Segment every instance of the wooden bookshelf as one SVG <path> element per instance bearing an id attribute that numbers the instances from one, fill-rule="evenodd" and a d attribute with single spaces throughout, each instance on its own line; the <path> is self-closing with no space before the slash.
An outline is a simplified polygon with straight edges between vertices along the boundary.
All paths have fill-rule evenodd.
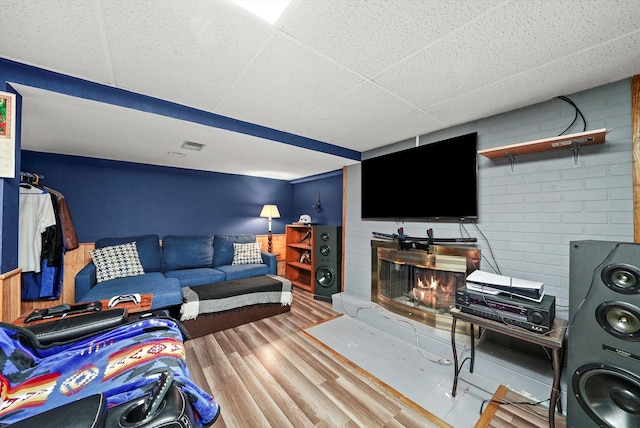
<path id="1" fill-rule="evenodd" d="M 285 277 L 291 281 L 293 285 L 311 293 L 314 293 L 314 282 L 313 274 L 314 270 L 313 259 L 313 226 L 309 225 L 302 225 L 292 224 L 286 226 L 286 270 Z"/>

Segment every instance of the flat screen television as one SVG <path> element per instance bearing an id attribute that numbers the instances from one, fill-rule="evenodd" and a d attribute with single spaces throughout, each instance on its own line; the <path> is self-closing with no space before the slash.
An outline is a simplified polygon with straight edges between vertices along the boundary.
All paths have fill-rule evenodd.
<path id="1" fill-rule="evenodd" d="M 460 136 L 363 160 L 361 164 L 361 218 L 372 220 L 413 220 L 455 222 L 477 220 L 478 214 L 477 176 L 478 169 L 477 158 L 477 132 Z"/>

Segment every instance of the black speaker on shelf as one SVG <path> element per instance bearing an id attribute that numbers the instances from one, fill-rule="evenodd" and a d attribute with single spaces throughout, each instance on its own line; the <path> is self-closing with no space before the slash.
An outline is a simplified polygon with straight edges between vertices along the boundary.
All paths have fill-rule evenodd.
<path id="1" fill-rule="evenodd" d="M 567 338 L 567 428 L 602 427 L 640 427 L 640 244 L 602 241 L 572 241 L 570 247 L 569 328 Z"/>
<path id="2" fill-rule="evenodd" d="M 331 301 L 331 296 L 341 290 L 342 234 L 342 230 L 341 226 L 314 226 L 313 234 L 314 240 L 313 259 L 315 268 L 314 277 L 314 298 L 318 300 Z"/>

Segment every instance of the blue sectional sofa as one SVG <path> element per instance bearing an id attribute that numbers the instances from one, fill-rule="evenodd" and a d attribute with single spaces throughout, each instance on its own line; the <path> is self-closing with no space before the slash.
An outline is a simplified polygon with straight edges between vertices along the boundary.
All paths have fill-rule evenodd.
<path id="1" fill-rule="evenodd" d="M 256 236 L 249 234 L 232 235 L 224 234 L 217 234 L 212 236 L 164 236 L 161 241 L 158 235 L 149 235 L 101 239 L 95 242 L 96 253 L 92 253 L 92 261 L 75 276 L 75 301 L 80 302 L 108 299 L 117 295 L 136 293 L 153 295 L 152 309 L 169 308 L 183 303 L 182 288 L 244 278 L 277 273 L 277 255 L 255 249 Z M 259 251 L 258 257 L 241 258 L 239 252 L 243 250 Z M 234 244 L 250 244 L 234 246 Z M 118 269 L 112 269 L 116 264 Z"/>

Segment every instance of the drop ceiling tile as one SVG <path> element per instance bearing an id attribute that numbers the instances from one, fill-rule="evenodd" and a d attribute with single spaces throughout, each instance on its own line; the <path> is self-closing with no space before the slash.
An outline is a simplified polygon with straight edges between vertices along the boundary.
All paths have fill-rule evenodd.
<path id="1" fill-rule="evenodd" d="M 626 16 L 620 19 L 617 26 L 600 29 L 604 24 L 616 19 L 620 13 L 618 9 L 594 12 L 587 9 L 578 19 L 575 9 L 575 2 L 515 2 L 504 8 L 496 8 L 483 19 L 473 23 L 391 69 L 374 79 L 380 84 L 393 88 L 401 96 L 420 107 L 426 107 L 507 78 L 584 50 L 593 45 L 619 36 L 627 31 L 635 31 L 640 25 L 637 21 Z M 640 15 L 640 3 L 623 2 L 627 5 L 627 11 L 635 16 Z M 564 24 L 567 30 L 557 29 Z M 552 13 L 554 20 L 548 19 Z M 594 26 L 600 30 L 593 31 Z M 554 37 L 546 36 L 554 33 Z"/>
<path id="2" fill-rule="evenodd" d="M 365 82 L 307 114 L 298 122 L 294 123 L 290 127 L 290 132 L 305 134 L 313 133 L 318 139 L 332 143 L 337 140 L 349 136 L 358 135 L 360 130 L 368 128 L 375 124 L 406 116 L 416 109 L 402 100 L 370 82 Z M 316 125 L 321 122 L 328 124 L 318 132 Z"/>
<path id="3" fill-rule="evenodd" d="M 534 68 L 515 77 L 503 80 L 471 92 L 462 97 L 453 98 L 439 104 L 426 108 L 425 111 L 438 118 L 449 121 L 450 125 L 455 125 L 505 112 L 548 100 L 561 95 L 565 95 L 624 79 L 640 70 L 640 57 L 635 56 L 633 61 L 629 61 L 624 55 L 640 44 L 640 32 L 627 37 L 620 38 L 605 44 L 598 45 L 588 50 L 587 55 L 576 55 Z M 611 79 L 607 82 L 592 78 L 594 70 L 599 76 L 606 75 Z M 474 114 L 466 107 L 473 104 Z"/>
<path id="4" fill-rule="evenodd" d="M 222 99 L 261 48 L 273 30 L 265 25 L 260 25 L 237 8 L 222 2 L 164 2 L 162 8 L 149 8 L 147 3 L 115 2 L 105 2 L 105 18 L 116 78 L 119 85 L 128 89 L 209 111 L 215 111 L 217 103 Z"/>
<path id="5" fill-rule="evenodd" d="M 412 0 L 409 6 L 403 1 L 391 2 L 387 0 L 359 1 L 325 0 L 323 1 L 304 1 L 288 16 L 282 27 L 284 31 L 301 42 L 332 58 L 366 77 L 371 77 L 435 41 L 499 4 L 499 1 L 483 1 L 463 2 L 452 0 Z"/>
<path id="6" fill-rule="evenodd" d="M 100 10 L 98 3 L 90 0 L 80 0 L 73 2 L 63 2 L 44 0 L 3 0 L 0 9 L 2 20 L 0 27 L 0 56 L 51 70 L 101 83 L 112 83 L 112 77 L 107 59 L 106 48 L 100 32 Z"/>
<path id="7" fill-rule="evenodd" d="M 333 143 L 340 146 L 348 146 L 363 152 L 380 147 L 413 138 L 418 135 L 429 133 L 445 128 L 446 124 L 436 119 L 421 111 L 415 110 L 405 115 L 398 116 L 377 122 L 372 122 L 367 126 L 352 130 L 352 134 L 336 139 Z"/>
<path id="8" fill-rule="evenodd" d="M 362 79 L 343 67 L 283 36 L 276 36 L 260 54 L 218 107 L 221 114 L 280 129 L 287 129 L 290 122 L 294 121 L 361 83 Z"/>

